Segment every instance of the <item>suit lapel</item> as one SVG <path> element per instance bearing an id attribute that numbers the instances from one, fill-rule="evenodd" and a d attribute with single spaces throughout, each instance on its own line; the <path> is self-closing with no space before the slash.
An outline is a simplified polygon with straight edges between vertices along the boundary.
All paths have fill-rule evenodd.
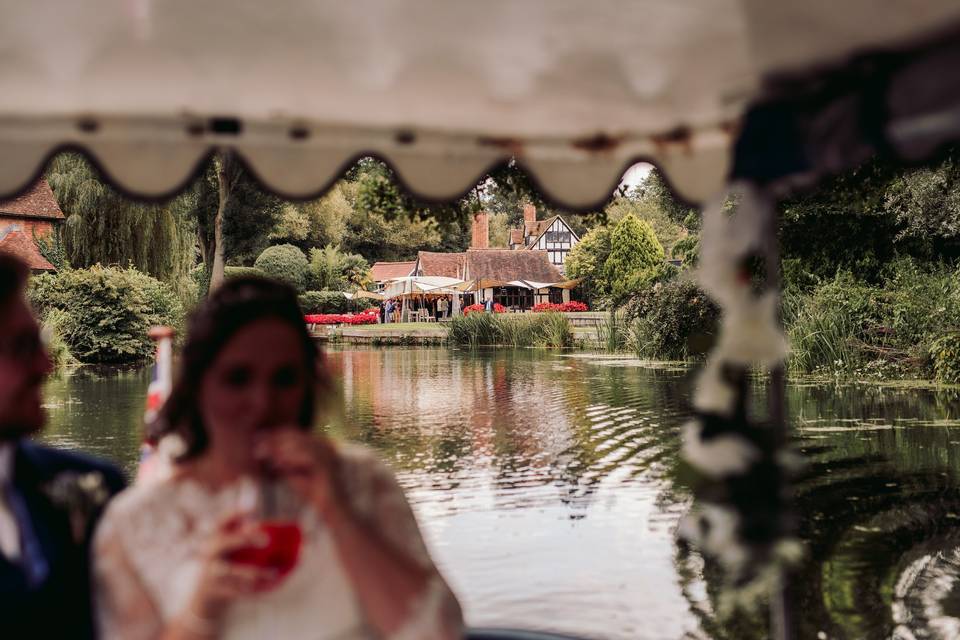
<path id="1" fill-rule="evenodd" d="M 13 482 L 23 499 L 25 507 L 29 514 L 35 539 L 46 562 L 51 574 L 67 549 L 74 545 L 70 532 L 68 516 L 53 505 L 42 489 L 52 480 L 52 471 L 46 468 L 37 449 L 21 443 L 18 447 L 14 470 Z"/>

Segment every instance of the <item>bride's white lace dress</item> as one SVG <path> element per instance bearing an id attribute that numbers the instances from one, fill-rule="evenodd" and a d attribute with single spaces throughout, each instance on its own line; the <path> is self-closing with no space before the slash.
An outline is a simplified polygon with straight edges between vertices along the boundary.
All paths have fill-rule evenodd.
<path id="1" fill-rule="evenodd" d="M 172 478 L 157 483 L 132 487 L 112 501 L 97 530 L 94 552 L 95 595 L 100 635 L 105 639 L 145 640 L 158 638 L 167 624 L 182 612 L 194 590 L 199 575 L 201 551 L 221 517 L 238 506 L 244 487 L 242 481 L 214 492 L 187 478 Z M 367 626 L 332 539 L 320 519 L 307 516 L 299 564 L 280 586 L 269 592 L 236 603 L 230 608 L 220 637 L 235 640 L 260 638 L 328 640 L 356 640 L 376 637 Z M 340 476 L 352 512 L 380 532 L 385 542 L 433 573 L 430 585 L 405 624 L 388 640 L 444 640 L 458 636 L 462 625 L 459 606 L 430 559 L 412 513 L 392 473 L 364 448 L 339 444 Z"/>

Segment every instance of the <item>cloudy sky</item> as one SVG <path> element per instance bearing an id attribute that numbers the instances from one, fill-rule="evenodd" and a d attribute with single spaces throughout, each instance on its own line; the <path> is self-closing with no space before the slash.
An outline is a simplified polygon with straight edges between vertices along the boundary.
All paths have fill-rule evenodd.
<path id="1" fill-rule="evenodd" d="M 620 186 L 625 186 L 631 188 L 642 182 L 652 168 L 652 165 L 645 163 L 637 163 L 630 167 L 625 173 L 621 181 Z"/>

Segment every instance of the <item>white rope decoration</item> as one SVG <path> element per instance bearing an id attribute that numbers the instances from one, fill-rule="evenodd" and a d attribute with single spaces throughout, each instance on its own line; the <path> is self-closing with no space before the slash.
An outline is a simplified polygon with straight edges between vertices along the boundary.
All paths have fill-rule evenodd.
<path id="1" fill-rule="evenodd" d="M 779 291 L 777 286 L 758 287 L 749 262 L 766 259 L 775 215 L 774 200 L 757 186 L 742 182 L 704 208 L 698 281 L 723 311 L 717 342 L 697 380 L 693 401 L 695 417 L 682 428 L 682 459 L 703 480 L 695 489 L 696 503 L 681 523 L 678 535 L 718 561 L 725 572 L 729 588 L 724 589 L 718 613 L 726 616 L 739 607 L 753 609 L 780 581 L 784 565 L 800 557 L 800 545 L 787 536 L 789 528 L 785 514 L 785 480 L 796 467 L 795 461 L 781 450 L 778 424 L 753 424 L 746 418 L 750 371 L 757 366 L 767 372 L 783 363 L 788 349 L 778 318 Z"/>

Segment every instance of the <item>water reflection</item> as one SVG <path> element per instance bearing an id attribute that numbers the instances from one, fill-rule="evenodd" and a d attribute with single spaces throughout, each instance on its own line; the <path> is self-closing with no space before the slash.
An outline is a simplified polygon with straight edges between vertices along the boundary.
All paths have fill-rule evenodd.
<path id="1" fill-rule="evenodd" d="M 764 638 L 763 615 L 722 624 L 713 619 L 716 583 L 709 563 L 677 547 L 672 534 L 690 499 L 675 470 L 678 436 L 690 387 L 688 371 L 648 369 L 624 360 L 564 356 L 530 350 L 472 353 L 435 349 L 347 349 L 330 351 L 329 361 L 343 382 L 344 416 L 335 429 L 343 436 L 372 445 L 398 471 L 439 563 L 462 598 L 470 623 L 554 629 L 599 638 Z M 793 384 L 787 400 L 798 443 L 812 461 L 796 489 L 803 536 L 809 542 L 810 556 L 797 575 L 794 601 L 802 616 L 802 637 L 918 639 L 956 637 L 960 622 L 960 492 L 960 401 L 955 393 L 858 385 Z M 51 423 L 44 437 L 54 443 L 112 456 L 131 469 L 135 462 L 148 373 L 144 371 L 110 372 L 84 370 L 49 384 Z"/>
<path id="2" fill-rule="evenodd" d="M 82 367 L 68 374 L 51 378 L 46 385 L 44 406 L 48 413 L 48 422 L 42 437 L 51 444 L 107 457 L 117 461 L 130 476 L 133 472 L 138 456 L 147 387 L 150 379 L 150 369 L 122 369 L 103 367 Z"/>
<path id="3" fill-rule="evenodd" d="M 343 377 L 347 402 L 347 435 L 375 446 L 394 465 L 420 516 L 433 551 L 464 602 L 471 623 L 559 629 L 592 637 L 678 637 L 694 629 L 672 563 L 672 529 L 684 505 L 658 502 L 675 445 L 683 393 L 678 388 L 684 374 L 596 366 L 531 350 L 480 353 L 410 350 L 332 352 L 331 361 Z"/>

